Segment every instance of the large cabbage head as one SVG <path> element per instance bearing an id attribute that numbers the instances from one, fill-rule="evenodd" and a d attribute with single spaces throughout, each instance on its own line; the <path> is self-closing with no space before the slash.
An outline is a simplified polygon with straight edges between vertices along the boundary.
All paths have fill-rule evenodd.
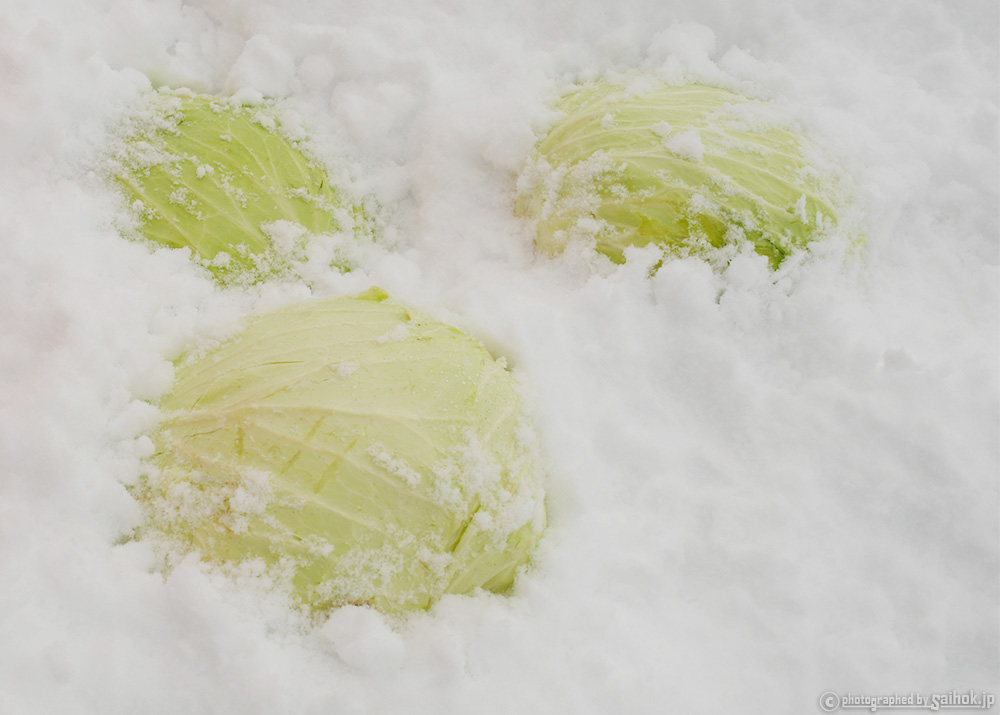
<path id="1" fill-rule="evenodd" d="M 322 300 L 280 309 L 252 320 L 237 337 L 179 369 L 175 386 L 162 402 L 165 418 L 153 441 L 157 450 L 137 495 L 147 514 L 146 536 L 163 549 L 167 561 L 193 551 L 215 564 L 264 567 L 303 603 L 317 610 L 343 604 L 368 604 L 391 614 L 426 607 L 443 594 L 507 590 L 539 539 L 545 521 L 541 466 L 534 438 L 509 370 L 472 337 L 393 301 L 375 288 L 359 296 Z"/>
<path id="2" fill-rule="evenodd" d="M 841 182 L 824 165 L 818 151 L 802 137 L 768 119 L 768 107 L 724 89 L 700 85 L 670 86 L 646 81 L 624 86 L 605 81 L 586 86 L 561 99 L 557 107 L 562 116 L 537 146 L 535 156 L 518 181 L 517 213 L 537 221 L 536 247 L 549 254 L 559 254 L 572 241 L 587 241 L 614 262 L 623 263 L 625 247 L 655 244 L 677 254 L 703 253 L 747 243 L 777 266 L 785 256 L 834 226 Z"/>
<path id="3" fill-rule="evenodd" d="M 332 184 L 323 167 L 304 153 L 301 144 L 285 134 L 276 110 L 266 106 L 243 106 L 225 98 L 182 91 L 164 90 L 152 93 L 125 120 L 109 169 L 133 208 L 140 235 L 155 244 L 186 248 L 222 282 L 248 282 L 285 270 L 290 259 L 301 258 L 309 235 L 344 232 L 361 234 L 366 221 L 360 208 L 348 204 Z"/>

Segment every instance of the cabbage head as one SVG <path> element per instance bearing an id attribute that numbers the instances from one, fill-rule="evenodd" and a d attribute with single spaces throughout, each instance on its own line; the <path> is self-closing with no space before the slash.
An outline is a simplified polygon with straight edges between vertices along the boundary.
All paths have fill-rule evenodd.
<path id="1" fill-rule="evenodd" d="M 125 121 L 109 167 L 134 211 L 139 235 L 156 244 L 187 249 L 222 282 L 250 282 L 286 270 L 289 260 L 301 258 L 309 235 L 361 230 L 366 221 L 360 208 L 349 205 L 331 183 L 323 167 L 304 153 L 299 142 L 286 137 L 277 113 L 268 106 L 242 106 L 223 98 L 177 90 L 163 90 L 152 93 Z"/>
<path id="2" fill-rule="evenodd" d="M 536 221 L 536 247 L 545 253 L 558 255 L 571 241 L 586 241 L 617 264 L 623 262 L 625 247 L 655 244 L 677 255 L 722 253 L 718 250 L 749 244 L 775 267 L 791 252 L 835 226 L 841 182 L 825 164 L 816 148 L 791 130 L 773 123 L 768 106 L 717 87 L 699 85 L 669 86 L 649 81 L 628 86 L 601 81 L 568 94 L 557 104 L 560 118 L 537 146 L 534 158 L 519 179 L 516 212 Z"/>
<path id="3" fill-rule="evenodd" d="M 382 290 L 374 289 L 357 296 L 320 300 L 277 310 L 250 321 L 239 335 L 214 351 L 179 368 L 174 388 L 161 402 L 165 417 L 155 437 L 149 472 L 135 492 L 147 515 L 145 536 L 160 546 L 167 562 L 192 552 L 223 567 L 264 569 L 311 609 L 362 603 L 392 614 L 427 607 L 443 594 L 507 590 L 539 539 L 545 520 L 541 467 L 536 444 L 509 371 L 473 337 L 390 300 Z"/>

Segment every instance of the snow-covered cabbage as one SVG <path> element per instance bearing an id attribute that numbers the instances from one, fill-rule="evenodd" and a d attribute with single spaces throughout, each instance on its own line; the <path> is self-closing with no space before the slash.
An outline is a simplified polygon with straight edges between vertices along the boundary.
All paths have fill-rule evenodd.
<path id="1" fill-rule="evenodd" d="M 467 592 L 479 588 L 501 593 L 510 587 L 519 568 L 527 562 L 545 524 L 541 469 L 535 441 L 505 361 L 494 359 L 475 338 L 390 300 L 379 288 L 356 296 L 321 300 L 278 310 L 252 320 L 237 337 L 179 369 L 174 388 L 162 402 L 165 418 L 154 440 L 156 452 L 137 494 L 148 516 L 145 536 L 161 546 L 168 561 L 194 550 L 217 565 L 264 564 L 271 575 L 287 581 L 298 600 L 316 609 L 345 604 L 368 604 L 390 613 L 426 607 L 443 594 Z"/>
<path id="2" fill-rule="evenodd" d="M 656 244 L 676 254 L 707 253 L 748 242 L 775 267 L 790 253 L 834 226 L 842 183 L 818 152 L 808 141 L 787 128 L 774 124 L 771 108 L 721 88 L 700 85 L 668 86 L 653 81 L 634 81 L 627 87 L 602 81 L 572 92 L 558 103 L 562 117 L 537 146 L 535 156 L 519 179 L 516 212 L 536 220 L 536 247 L 549 254 L 559 254 L 571 241 L 585 241 L 617 263 L 623 262 L 625 247 Z"/>
<path id="3" fill-rule="evenodd" d="M 265 106 L 242 106 L 229 99 L 177 90 L 154 91 L 126 120 L 109 168 L 135 212 L 140 235 L 153 242 L 172 247 L 187 247 L 220 281 L 251 281 L 287 268 L 288 260 L 301 259 L 308 235 L 343 231 L 360 233 L 366 222 L 360 208 L 349 206 L 331 183 L 323 167 L 303 153 L 299 143 L 285 135 L 275 109 Z M 335 259 L 340 268 L 350 267 Z"/>

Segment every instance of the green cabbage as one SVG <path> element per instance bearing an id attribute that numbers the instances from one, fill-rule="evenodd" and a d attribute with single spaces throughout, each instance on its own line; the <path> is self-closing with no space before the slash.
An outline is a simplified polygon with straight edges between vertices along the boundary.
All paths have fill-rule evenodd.
<path id="1" fill-rule="evenodd" d="M 563 97 L 557 108 L 563 116 L 538 145 L 533 159 L 519 180 L 516 213 L 536 221 L 536 246 L 547 254 L 560 254 L 572 240 L 588 241 L 617 264 L 623 262 L 625 247 L 656 244 L 676 254 L 707 253 L 748 242 L 775 267 L 789 254 L 834 227 L 842 188 L 832 169 L 819 169 L 823 162 L 817 150 L 800 136 L 767 120 L 766 106 L 720 88 L 698 85 L 664 86 L 659 83 L 629 88 L 601 81 Z"/>
<path id="2" fill-rule="evenodd" d="M 343 604 L 368 604 L 390 613 L 428 607 L 440 595 L 482 589 L 501 593 L 510 587 L 518 569 L 527 562 L 545 522 L 539 455 L 512 379 L 503 360 L 495 360 L 476 339 L 392 301 L 378 288 L 357 296 L 316 301 L 278 310 L 252 320 L 234 340 L 180 368 L 174 388 L 162 402 L 165 418 L 153 441 L 157 448 L 137 495 L 147 514 L 145 536 L 163 547 L 167 558 L 196 551 L 215 564 L 264 563 L 271 575 L 288 581 L 297 599 L 316 610 Z"/>
<path id="3" fill-rule="evenodd" d="M 249 282 L 285 270 L 291 260 L 302 258 L 308 235 L 361 230 L 366 220 L 360 208 L 349 206 L 332 185 L 323 168 L 305 155 L 297 143 L 284 136 L 276 113 L 268 107 L 247 107 L 219 97 L 169 90 L 154 92 L 126 121 L 109 169 L 137 214 L 139 233 L 154 243 L 174 247 L 185 247 L 223 283 L 237 281 Z M 340 268 L 350 267 L 335 260 Z"/>

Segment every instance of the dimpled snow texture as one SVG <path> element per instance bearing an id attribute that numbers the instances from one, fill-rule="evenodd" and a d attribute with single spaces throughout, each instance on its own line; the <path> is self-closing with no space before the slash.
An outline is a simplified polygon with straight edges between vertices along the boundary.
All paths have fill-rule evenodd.
<path id="1" fill-rule="evenodd" d="M 537 220 L 536 247 L 549 254 L 559 254 L 573 240 L 591 241 L 598 251 L 621 264 L 626 247 L 657 244 L 677 254 L 703 253 L 748 242 L 775 267 L 789 254 L 833 226 L 839 183 L 828 170 L 819 171 L 811 160 L 821 158 L 801 137 L 766 120 L 764 105 L 723 89 L 702 85 L 668 86 L 648 83 L 633 89 L 602 81 L 567 95 L 556 106 L 564 115 L 538 145 L 536 155 L 518 182 L 517 214 Z"/>
<path id="2" fill-rule="evenodd" d="M 540 463 L 532 429 L 527 424 L 511 374 L 473 338 L 390 300 L 380 289 L 356 296 L 317 301 L 281 309 L 252 320 L 238 336 L 214 352 L 180 369 L 174 389 L 161 403 L 166 416 L 154 441 L 158 449 L 139 497 L 148 514 L 148 535 L 175 556 L 196 550 L 206 559 L 223 565 L 261 558 L 275 577 L 287 578 L 297 599 L 317 610 L 344 604 L 367 604 L 389 613 L 428 607 L 440 595 L 484 589 L 500 593 L 510 588 L 518 568 L 527 562 L 545 523 Z"/>
<path id="3" fill-rule="evenodd" d="M 297 144 L 281 134 L 274 112 L 266 107 L 244 107 L 218 97 L 165 90 L 156 92 L 126 120 L 123 139 L 112 161 L 112 172 L 138 215 L 140 233 L 152 242 L 173 247 L 187 247 L 221 282 L 241 277 L 251 281 L 279 269 L 302 245 L 293 245 L 304 236 L 347 229 L 358 215 L 358 209 L 345 209 L 345 203 L 330 183 L 323 168 L 303 154 Z M 282 223 L 287 221 L 284 240 L 273 240 Z"/>

